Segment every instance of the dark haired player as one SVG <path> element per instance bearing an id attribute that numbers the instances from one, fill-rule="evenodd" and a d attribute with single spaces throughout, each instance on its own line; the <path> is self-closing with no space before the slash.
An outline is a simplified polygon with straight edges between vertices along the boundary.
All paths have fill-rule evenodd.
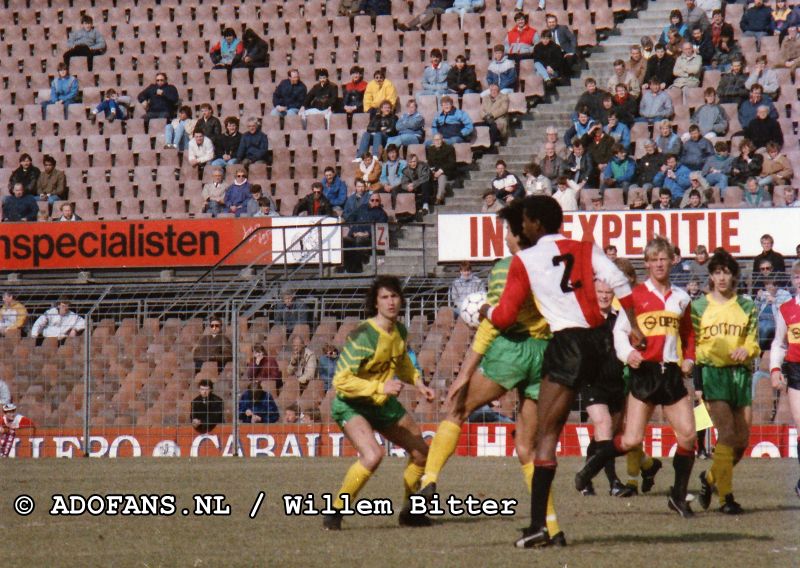
<path id="1" fill-rule="evenodd" d="M 600 248 L 590 242 L 568 239 L 558 233 L 564 217 L 561 208 L 553 198 L 544 196 L 527 196 L 524 201 L 523 231 L 534 246 L 515 255 L 510 264 L 507 284 L 498 306 L 483 305 L 481 311 L 501 330 L 513 325 L 522 306 L 533 292 L 538 307 L 550 326 L 553 336 L 544 355 L 538 410 L 538 424 L 531 501 L 531 523 L 514 545 L 521 548 L 541 547 L 552 544 L 546 525 L 546 507 L 556 470 L 556 446 L 578 389 L 594 378 L 606 354 L 603 345 L 605 318 L 599 308 L 594 285 L 595 277 L 606 282 L 611 286 L 629 317 L 634 322 L 631 290 L 627 278 L 605 255 Z M 635 345 L 644 346 L 644 337 L 635 322 L 630 336 Z"/>
<path id="2" fill-rule="evenodd" d="M 361 456 L 349 469 L 332 505 L 338 512 L 324 516 L 323 525 L 326 530 L 341 530 L 343 501 L 340 495 L 347 494 L 352 502 L 381 462 L 384 452 L 373 435 L 376 430 L 394 444 L 405 449 L 410 456 L 404 475 L 405 500 L 418 489 L 424 469 L 428 449 L 418 425 L 397 399 L 405 383 L 411 384 L 430 401 L 434 399 L 434 391 L 426 386 L 409 358 L 406 347 L 407 330 L 398 320 L 404 301 L 400 281 L 394 276 L 378 276 L 366 294 L 365 310 L 369 319 L 361 323 L 348 337 L 338 362 L 333 382 L 337 394 L 332 403 L 332 416 Z M 408 503 L 400 513 L 400 526 L 427 526 L 431 521 L 423 515 L 411 515 Z"/>
<path id="3" fill-rule="evenodd" d="M 712 291 L 692 303 L 692 317 L 697 343 L 697 363 L 702 366 L 701 374 L 704 398 L 708 404 L 709 413 L 718 433 L 711 469 L 700 474 L 701 489 L 697 500 L 705 510 L 709 507 L 713 488 L 717 489 L 722 513 L 735 515 L 743 513 L 743 509 L 735 500 L 732 492 L 734 467 L 742 458 L 749 442 L 752 398 L 752 362 L 760 353 L 758 338 L 758 311 L 753 301 L 736 294 L 740 265 L 725 249 L 717 249 L 708 263 Z"/>

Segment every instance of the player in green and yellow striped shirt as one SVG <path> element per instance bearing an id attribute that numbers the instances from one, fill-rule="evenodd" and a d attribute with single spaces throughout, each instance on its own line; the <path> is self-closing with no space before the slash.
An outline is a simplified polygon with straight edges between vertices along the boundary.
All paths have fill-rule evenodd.
<path id="1" fill-rule="evenodd" d="M 692 302 L 692 320 L 696 336 L 696 359 L 702 370 L 703 397 L 707 401 L 711 418 L 718 431 L 718 439 L 713 458 L 713 465 L 709 470 L 700 474 L 701 488 L 698 500 L 704 509 L 709 508 L 713 487 L 717 488 L 721 506 L 720 511 L 727 514 L 740 514 L 744 511 L 734 499 L 732 491 L 733 468 L 743 456 L 748 445 L 752 402 L 751 388 L 753 360 L 760 355 L 758 336 L 758 315 L 755 303 L 736 294 L 740 266 L 725 249 L 717 249 L 708 264 L 711 281 L 711 293 Z"/>
<path id="2" fill-rule="evenodd" d="M 348 494 L 352 502 L 381 462 L 384 452 L 373 435 L 376 430 L 394 444 L 403 448 L 409 453 L 409 461 L 403 475 L 406 499 L 417 490 L 424 470 L 428 449 L 419 426 L 397 399 L 405 383 L 413 385 L 430 401 L 434 399 L 434 392 L 425 385 L 409 358 L 406 347 L 407 329 L 397 321 L 403 306 L 403 294 L 399 279 L 391 276 L 381 276 L 375 279 L 366 296 L 365 310 L 370 319 L 360 324 L 348 338 L 339 358 L 333 382 L 337 394 L 332 403 L 332 415 L 360 456 L 348 471 L 333 503 L 337 513 L 324 516 L 324 529 L 340 530 L 342 515 L 338 511 L 345 507 L 340 495 Z M 411 515 L 407 504 L 400 513 L 400 524 L 406 526 L 422 526 L 430 524 L 430 520 L 421 515 Z"/>

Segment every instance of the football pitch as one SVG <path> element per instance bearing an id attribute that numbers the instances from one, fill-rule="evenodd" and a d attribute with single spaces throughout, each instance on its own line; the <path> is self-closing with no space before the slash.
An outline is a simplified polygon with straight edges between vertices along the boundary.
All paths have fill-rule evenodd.
<path id="1" fill-rule="evenodd" d="M 355 566 L 615 566 L 619 567 L 696 566 L 800 566 L 800 500 L 792 491 L 798 475 L 798 460 L 745 460 L 735 469 L 734 494 L 747 513 L 736 518 L 717 513 L 716 496 L 708 513 L 695 504 L 696 518 L 685 521 L 666 509 L 666 495 L 673 474 L 668 459 L 651 493 L 625 500 L 608 496 L 605 478 L 596 479 L 597 497 L 581 497 L 571 485 L 580 462 L 577 458 L 560 459 L 555 486 L 556 505 L 569 547 L 519 551 L 511 546 L 529 517 L 529 499 L 515 458 L 453 458 L 438 480 L 443 501 L 451 494 L 462 500 L 471 494 L 476 500 L 516 499 L 515 515 L 440 516 L 432 528 L 398 528 L 397 517 L 401 502 L 404 459 L 386 458 L 360 498 L 393 500 L 394 515 L 345 517 L 342 532 L 323 532 L 321 516 L 286 515 L 283 495 L 315 494 L 317 509 L 323 505 L 322 493 L 334 493 L 352 460 L 332 458 L 241 459 L 237 458 L 191 459 L 150 458 L 146 459 L 0 460 L 0 549 L 7 566 Z M 136 516 L 122 513 L 148 510 L 141 495 L 151 495 L 163 515 Z M 19 495 L 31 496 L 35 509 L 24 517 L 13 508 Z M 208 508 L 196 507 L 195 495 L 225 495 L 225 503 L 199 500 Z M 96 512 L 117 508 L 117 515 L 67 514 L 84 506 Z M 697 473 L 711 464 L 697 461 L 689 492 L 698 490 Z M 262 490 L 265 495 L 254 519 L 249 516 Z M 623 459 L 617 461 L 619 477 L 626 479 Z M 229 514 L 211 515 L 197 512 L 223 512 L 230 506 Z M 110 495 L 137 495 L 114 500 Z M 17 506 L 25 512 L 24 498 Z"/>

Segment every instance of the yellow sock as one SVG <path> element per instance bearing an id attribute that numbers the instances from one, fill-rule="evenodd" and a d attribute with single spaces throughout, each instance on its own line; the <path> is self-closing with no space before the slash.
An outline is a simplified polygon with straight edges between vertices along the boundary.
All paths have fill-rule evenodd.
<path id="1" fill-rule="evenodd" d="M 549 535 L 553 536 L 562 531 L 561 530 L 558 521 L 554 505 L 552 485 L 548 497 L 546 515 L 546 523 Z"/>
<path id="2" fill-rule="evenodd" d="M 640 446 L 639 449 L 641 453 L 641 469 L 646 471 L 650 469 L 653 465 L 653 458 L 646 454 L 643 450 L 642 446 Z"/>
<path id="3" fill-rule="evenodd" d="M 715 479 L 712 471 L 713 467 L 713 462 L 712 465 L 712 469 L 710 469 L 706 471 L 706 473 L 705 477 L 707 482 L 711 485 L 715 485 Z"/>
<path id="4" fill-rule="evenodd" d="M 522 465 L 521 467 L 524 479 L 529 493 L 532 491 L 532 481 L 534 469 L 534 465 L 533 462 Z"/>
<path id="5" fill-rule="evenodd" d="M 632 485 L 636 484 L 638 486 L 637 480 L 641 472 L 641 463 L 643 455 L 644 456 L 641 445 L 630 450 L 626 455 L 626 460 L 627 472 L 630 479 L 628 483 Z"/>
<path id="6" fill-rule="evenodd" d="M 349 494 L 352 502 L 371 476 L 372 472 L 362 465 L 360 461 L 356 461 L 349 469 L 345 476 L 341 487 L 337 494 L 333 504 L 334 509 L 341 509 L 345 506 L 340 496 L 341 494 Z"/>
<path id="7" fill-rule="evenodd" d="M 405 495 L 406 500 L 414 493 L 419 490 L 420 485 L 420 481 L 424 473 L 424 467 L 415 464 L 411 461 L 409 461 L 404 471 L 403 476 Z"/>
<path id="8" fill-rule="evenodd" d="M 732 492 L 733 470 L 733 465 L 734 453 L 733 448 L 724 444 L 717 444 L 715 448 L 712 469 L 712 473 L 718 492 L 720 504 L 724 504 L 726 496 Z"/>
<path id="9" fill-rule="evenodd" d="M 444 420 L 440 424 L 429 449 L 422 485 L 423 487 L 431 483 L 436 483 L 438 476 L 451 455 L 455 452 L 461 432 L 461 426 L 448 420 Z"/>

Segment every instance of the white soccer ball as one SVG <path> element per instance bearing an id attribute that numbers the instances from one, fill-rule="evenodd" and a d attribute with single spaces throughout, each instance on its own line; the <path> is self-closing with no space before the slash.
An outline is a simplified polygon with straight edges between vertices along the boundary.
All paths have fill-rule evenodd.
<path id="1" fill-rule="evenodd" d="M 462 302 L 460 308 L 460 317 L 470 328 L 477 328 L 480 322 L 479 317 L 479 310 L 482 305 L 486 303 L 486 293 L 482 292 L 474 292 L 465 297 Z"/>

